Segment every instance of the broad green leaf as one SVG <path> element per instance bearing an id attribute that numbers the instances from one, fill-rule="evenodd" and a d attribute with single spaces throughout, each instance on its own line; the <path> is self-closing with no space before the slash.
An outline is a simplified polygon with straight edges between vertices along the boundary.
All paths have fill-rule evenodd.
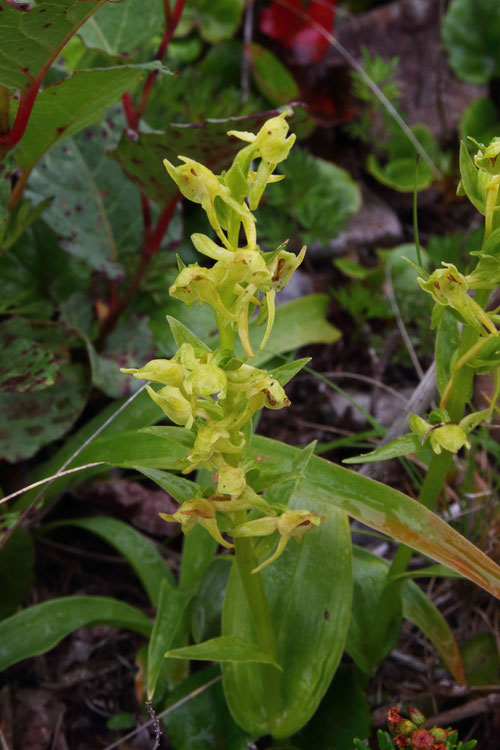
<path id="1" fill-rule="evenodd" d="M 197 525 L 188 536 L 184 536 L 183 545 L 179 586 L 184 589 L 192 587 L 197 591 L 204 574 L 208 567 L 211 563 L 218 547 L 217 543 L 201 526 Z"/>
<path id="2" fill-rule="evenodd" d="M 54 313 L 54 308 L 75 293 L 77 289 L 81 290 L 86 289 L 90 280 L 90 271 L 83 263 L 71 258 L 60 248 L 54 234 L 44 222 L 37 222 L 30 230 L 22 235 L 9 252 L 0 257 L 0 310 L 2 314 L 24 315 L 38 320 L 51 319 Z M 62 315 L 59 322 L 67 322 Z"/>
<path id="3" fill-rule="evenodd" d="M 458 683 L 466 684 L 463 663 L 457 643 L 449 626 L 435 605 L 431 602 L 420 588 L 412 581 L 406 581 L 401 589 L 403 616 L 419 628 L 434 646 L 442 658 L 446 666 Z"/>
<path id="4" fill-rule="evenodd" d="M 192 597 L 193 591 L 176 589 L 165 577 L 161 583 L 159 599 L 157 612 L 148 648 L 147 691 L 148 700 L 152 701 L 165 657 L 165 653 L 171 646 L 187 606 Z"/>
<path id="5" fill-rule="evenodd" d="M 500 7 L 495 0 L 453 0 L 449 7 L 444 19 L 442 29 L 442 36 L 444 44 L 450 56 L 450 63 L 457 76 L 471 83 L 484 83 L 500 75 L 500 54 L 498 46 L 498 39 L 500 35 Z"/>
<path id="6" fill-rule="evenodd" d="M 210 661 L 216 661 L 222 663 L 262 663 L 269 664 L 278 669 L 282 668 L 266 653 L 253 642 L 233 635 L 223 635 L 198 644 L 170 650 L 164 655 L 169 658 Z"/>
<path id="7" fill-rule="evenodd" d="M 137 47 L 143 44 L 155 36 L 161 34 L 164 23 L 163 5 L 161 0 L 154 0 L 148 3 L 147 12 L 144 12 L 144 0 L 125 0 L 119 3 L 108 2 L 97 16 L 90 18 L 79 31 L 79 35 L 87 47 L 100 49 L 110 56 L 131 55 Z"/>
<path id="8" fill-rule="evenodd" d="M 271 733 L 277 738 L 288 737 L 300 729 L 313 714 L 327 689 L 343 652 L 350 617 L 352 591 L 350 534 L 346 515 L 331 508 L 326 519 L 321 525 L 304 536 L 300 543 L 290 542 L 279 559 L 261 572 L 277 642 L 277 659 L 283 669 L 281 676 L 282 705 L 278 715 L 270 715 L 271 708 L 266 699 L 267 676 L 265 665 L 233 664 L 223 666 L 224 688 L 230 710 L 236 721 L 256 737 Z M 224 604 L 222 628 L 223 635 L 236 635 L 251 640 L 255 639 L 253 620 L 241 581 L 237 565 L 233 563 Z M 303 497 L 303 482 L 290 502 L 290 508 L 310 508 L 322 513 L 327 508 L 322 501 Z"/>
<path id="9" fill-rule="evenodd" d="M 418 190 L 426 189 L 432 183 L 434 176 L 429 166 L 417 158 L 415 148 L 403 131 L 397 131 L 388 143 L 387 148 L 389 152 L 387 163 L 382 167 L 374 155 L 370 154 L 367 160 L 367 170 L 382 183 L 396 190 L 403 192 L 413 192 L 416 184 Z M 411 128 L 414 135 L 435 162 L 440 161 L 440 154 L 438 145 L 428 127 L 424 125 L 416 125 Z"/>
<path id="10" fill-rule="evenodd" d="M 93 443 L 83 450 L 79 457 L 82 464 L 97 460 L 103 461 L 111 465 L 131 468 L 138 465 L 147 468 L 176 469 L 183 468 L 186 464 L 187 448 L 173 439 L 167 439 L 148 434 L 139 434 L 136 430 L 108 438 L 97 438 Z"/>
<path id="11" fill-rule="evenodd" d="M 242 148 L 242 141 L 234 137 L 229 138 L 226 132 L 232 129 L 257 132 L 268 118 L 280 114 L 277 110 L 254 115 L 241 117 L 233 117 L 221 120 L 207 120 L 201 124 L 168 124 L 163 132 L 140 133 L 137 139 L 131 140 L 126 134 L 122 135 L 117 147 L 109 155 L 118 161 L 128 178 L 134 182 L 150 199 L 163 206 L 178 197 L 177 187 L 168 175 L 163 165 L 163 159 L 167 158 L 174 164 L 178 163 L 178 155 L 184 155 L 202 163 L 216 173 L 228 168 L 237 152 Z M 303 108 L 295 107 L 294 116 L 289 119 L 291 128 L 305 116 Z"/>
<path id="12" fill-rule="evenodd" d="M 457 681 L 464 683 L 464 674 L 457 643 L 447 623 L 437 609 L 413 581 L 405 581 L 400 590 L 401 601 L 398 614 L 391 623 L 383 651 L 378 654 L 371 654 L 369 643 L 373 616 L 386 583 L 389 570 L 389 563 L 363 548 L 354 546 L 354 563 L 355 577 L 352 618 L 346 649 L 349 654 L 366 673 L 370 674 L 373 669 L 396 645 L 400 632 L 401 615 L 417 626 L 432 643 Z"/>
<path id="13" fill-rule="evenodd" d="M 248 750 L 247 740 L 252 739 L 234 721 L 229 713 L 220 682 L 220 669 L 216 666 L 210 666 L 191 675 L 169 694 L 164 708 L 176 708 L 167 713 L 162 720 L 166 728 L 169 740 L 174 750 L 244 750 Z M 198 691 L 215 679 L 219 681 L 199 693 Z"/>
<path id="14" fill-rule="evenodd" d="M 369 737 L 371 726 L 370 708 L 366 695 L 357 684 L 354 672 L 353 665 L 340 665 L 340 666 L 313 719 L 298 735 L 296 739 L 301 748 L 320 748 L 324 750 L 351 750 L 353 736 Z"/>
<path id="15" fill-rule="evenodd" d="M 313 441 L 296 454 L 289 469 L 289 476 L 288 480 L 278 482 L 272 485 L 266 494 L 266 500 L 270 503 L 275 503 L 284 505 L 288 505 L 291 498 L 304 476 L 316 446 L 316 441 Z"/>
<path id="16" fill-rule="evenodd" d="M 59 371 L 59 366 L 52 350 L 33 340 L 21 338 L 13 339 L 5 336 L 5 327 L 0 327 L 0 336 L 3 340 L 1 345 L 3 359 L 0 365 L 0 392 L 28 393 L 42 390 L 54 384 Z"/>
<path id="17" fill-rule="evenodd" d="M 201 579 L 199 590 L 193 600 L 191 608 L 191 630 L 196 643 L 213 638 L 220 634 L 222 609 L 225 591 L 231 567 L 231 557 L 224 555 L 213 560 Z"/>
<path id="18" fill-rule="evenodd" d="M 10 462 L 29 458 L 37 452 L 40 447 L 49 443 L 65 434 L 75 422 L 85 405 L 89 386 L 87 373 L 84 366 L 72 361 L 71 348 L 81 343 L 78 338 L 62 326 L 54 323 L 39 321 L 31 321 L 20 318 L 11 318 L 0 325 L 0 338 L 30 340 L 38 344 L 45 350 L 51 352 L 59 370 L 57 380 L 54 384 L 43 389 L 29 393 L 0 393 L 0 454 Z"/>
<path id="19" fill-rule="evenodd" d="M 349 217 L 357 212 L 361 205 L 361 193 L 358 185 L 345 170 L 326 160 L 315 157 L 304 149 L 294 147 L 285 162 L 278 165 L 277 172 L 284 175 L 286 179 L 269 186 L 265 199 L 256 211 L 260 241 L 264 238 L 271 248 L 280 244 L 287 238 L 293 236 L 303 244 L 309 245 L 316 241 L 327 243 L 343 229 Z"/>
<path id="20" fill-rule="evenodd" d="M 353 279 L 359 279 L 364 280 L 374 273 L 377 269 L 366 267 L 350 258 L 341 257 L 343 258 L 335 258 L 333 261 L 334 265 L 345 275 Z"/>
<path id="21" fill-rule="evenodd" d="M 299 486 L 301 496 L 313 506 L 338 508 L 368 526 L 386 534 L 454 570 L 500 599 L 500 567 L 491 559 L 436 515 L 403 493 L 313 455 L 306 471 L 306 480 Z M 290 465 L 296 448 L 255 435 L 252 444 L 252 454 L 262 456 L 262 470 L 278 467 L 284 472 Z"/>
<path id="22" fill-rule="evenodd" d="M 162 69 L 155 63 L 137 66 L 127 65 L 113 68 L 78 71 L 68 78 L 56 84 L 46 87 L 37 97 L 24 135 L 16 151 L 16 159 L 19 166 L 30 167 L 38 161 L 42 155 L 59 141 L 75 134 L 86 127 L 97 124 L 109 107 L 117 102 L 125 91 L 132 90 L 150 71 Z"/>
<path id="23" fill-rule="evenodd" d="M 298 99 L 300 95 L 299 87 L 291 74 L 274 53 L 256 43 L 250 43 L 245 46 L 245 53 L 249 55 L 251 62 L 253 76 L 258 89 L 267 100 L 274 106 L 280 106 Z"/>
<path id="24" fill-rule="evenodd" d="M 108 517 L 89 517 L 91 518 L 70 519 L 49 524 L 41 528 L 43 533 L 52 529 L 70 525 L 82 528 L 98 536 L 116 549 L 130 564 L 139 578 L 153 606 L 158 606 L 162 581 L 166 579 L 173 585 L 174 579 L 170 569 L 161 555 L 150 540 L 130 525 L 122 521 Z"/>
<path id="25" fill-rule="evenodd" d="M 354 583 L 352 613 L 346 645 L 346 651 L 360 669 L 370 677 L 378 664 L 394 649 L 400 634 L 402 615 L 400 600 L 395 608 L 395 614 L 390 623 L 383 644 L 372 643 L 373 622 L 381 596 L 385 587 L 388 567 L 385 561 L 360 547 L 354 546 Z"/>
<path id="26" fill-rule="evenodd" d="M 70 596 L 53 599 L 30 607 L 0 622 L 0 671 L 20 661 L 46 652 L 55 646 L 65 637 L 78 628 L 87 626 L 104 625 L 130 629 L 147 637 L 151 634 L 152 625 L 148 618 L 133 606 L 111 598 L 94 596 Z"/>
<path id="27" fill-rule="evenodd" d="M 32 172 L 26 193 L 34 202 L 53 196 L 53 201 L 43 215 L 58 237 L 61 247 L 72 256 L 82 260 L 93 269 L 105 273 L 111 278 L 123 277 L 124 272 L 121 263 L 130 254 L 136 254 L 143 240 L 143 230 L 139 197 L 135 188 L 123 175 L 118 166 L 107 158 L 106 149 L 113 138 L 113 128 L 121 124 L 120 116 L 112 114 L 99 127 L 89 128 L 53 147 L 40 161 Z"/>
<path id="28" fill-rule="evenodd" d="M 200 34 L 203 39 L 211 43 L 216 43 L 233 36 L 239 26 L 245 0 L 187 0 L 177 32 L 178 36 L 184 36 L 194 28 L 198 28 Z"/>
<path id="29" fill-rule="evenodd" d="M 396 457 L 403 456 L 416 452 L 422 447 L 418 436 L 412 433 L 408 433 L 379 448 L 367 453 L 345 459 L 341 463 L 348 464 L 355 464 L 368 463 L 391 459 Z"/>
<path id="30" fill-rule="evenodd" d="M 306 479 L 299 487 L 300 496 L 314 509 L 336 508 L 361 521 L 368 526 L 388 535 L 461 574 L 500 599 L 500 567 L 486 555 L 435 514 L 403 493 L 313 455 L 306 471 Z M 134 432 L 130 432 L 107 439 L 97 439 L 80 454 L 79 461 L 104 460 L 113 465 L 129 467 L 139 465 L 149 468 L 166 468 L 181 461 L 186 449 L 174 441 Z M 260 457 L 259 465 L 263 471 L 291 471 L 296 456 L 300 449 L 255 435 L 251 447 L 251 455 Z M 322 525 L 316 537 L 321 537 Z"/>
<path id="31" fill-rule="evenodd" d="M 435 344 L 435 353 L 436 381 L 440 395 L 442 396 L 450 378 L 450 368 L 453 355 L 457 352 L 460 341 L 460 330 L 458 320 L 451 312 L 449 308 L 445 308 L 438 326 Z"/>
<path id="32" fill-rule="evenodd" d="M 35 80 L 41 80 L 55 58 L 68 40 L 80 27 L 85 21 L 105 4 L 106 0 L 95 0 L 95 2 L 81 2 L 77 0 L 42 0 L 33 8 L 27 11 L 16 10 L 7 0 L 0 0 L 0 83 L 10 88 L 18 88 L 22 91 L 28 90 Z"/>
<path id="33" fill-rule="evenodd" d="M 466 641 L 461 650 L 468 685 L 475 686 L 500 685 L 500 651 L 494 632 L 483 632 Z"/>
<path id="34" fill-rule="evenodd" d="M 2 593 L 0 601 L 0 621 L 15 612 L 23 602 L 33 582 L 34 566 L 34 556 L 31 541 L 27 533 L 21 528 L 16 528 L 7 541 L 0 549 L 0 589 Z"/>
<path id="35" fill-rule="evenodd" d="M 174 498 L 177 502 L 182 503 L 194 498 L 201 491 L 201 487 L 197 484 L 178 475 L 167 472 L 154 469 L 150 469 L 140 466 L 133 467 L 156 483 Z"/>
<path id="36" fill-rule="evenodd" d="M 140 432 L 164 438 L 168 440 L 173 440 L 181 444 L 187 448 L 192 448 L 194 443 L 195 437 L 192 431 L 178 426 L 170 425 L 162 425 L 160 426 L 152 426 L 141 428 Z"/>

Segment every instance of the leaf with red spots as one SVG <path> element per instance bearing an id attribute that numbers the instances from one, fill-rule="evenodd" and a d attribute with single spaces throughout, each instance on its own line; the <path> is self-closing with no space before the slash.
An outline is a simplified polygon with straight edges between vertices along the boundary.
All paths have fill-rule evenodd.
<path id="1" fill-rule="evenodd" d="M 232 129 L 256 132 L 268 118 L 279 114 L 277 110 L 249 116 L 230 118 L 219 120 L 207 120 L 201 125 L 181 124 L 168 124 L 164 132 L 141 133 L 132 139 L 124 132 L 117 147 L 109 155 L 118 161 L 130 180 L 135 184 L 152 200 L 163 206 L 177 195 L 177 188 L 164 169 L 163 158 L 177 164 L 178 155 L 184 155 L 204 164 L 217 173 L 228 167 L 235 155 L 244 145 L 237 137 L 227 137 L 227 131 Z M 307 118 L 304 108 L 297 104 L 294 108 L 294 115 L 289 119 L 292 131 Z"/>
<path id="2" fill-rule="evenodd" d="M 332 33 L 335 14 L 336 0 L 287 0 L 288 9 L 280 3 L 272 3 L 262 11 L 259 21 L 259 28 L 265 34 L 293 51 L 297 62 L 303 64 L 320 61 L 327 51 L 330 43 L 321 32 L 318 26 Z"/>
<path id="3" fill-rule="evenodd" d="M 132 90 L 149 72 L 158 70 L 161 74 L 168 73 L 167 69 L 156 63 L 150 63 L 143 65 L 129 65 L 104 69 L 98 69 L 78 71 L 63 81 L 45 88 L 38 96 L 34 106 L 24 135 L 17 148 L 16 159 L 19 165 L 29 167 L 38 161 L 44 153 L 56 143 L 99 121 L 110 106 L 116 103 L 124 92 Z"/>
<path id="4" fill-rule="evenodd" d="M 107 0 L 43 0 L 31 8 L 32 3 L 16 3 L 17 7 L 5 0 L 0 0 L 0 84 L 26 92 L 36 80 L 41 80 L 50 66 L 65 44 L 84 22 L 105 4 Z"/>
<path id="5" fill-rule="evenodd" d="M 51 349 L 29 339 L 5 337 L 5 329 L 0 328 L 0 336 L 2 352 L 2 361 L 0 365 L 0 392 L 12 392 L 23 393 L 43 390 L 53 384 L 59 370 L 59 366 Z"/>
<path id="6" fill-rule="evenodd" d="M 98 127 L 87 128 L 76 136 L 54 146 L 40 161 L 32 173 L 26 193 L 35 203 L 52 195 L 53 200 L 44 215 L 56 235 L 63 250 L 111 278 L 118 278 L 125 275 L 121 261 L 125 255 L 136 253 L 142 242 L 142 223 L 139 199 L 136 189 L 123 176 L 118 166 L 107 158 L 106 150 L 122 123 L 112 115 Z"/>
<path id="7" fill-rule="evenodd" d="M 29 458 L 35 454 L 40 447 L 49 443 L 65 434 L 71 427 L 81 412 L 85 404 L 89 385 L 86 368 L 82 365 L 72 362 L 70 348 L 79 343 L 79 339 L 66 328 L 53 323 L 27 320 L 20 318 L 11 318 L 0 325 L 0 335 L 3 340 L 19 340 L 30 341 L 38 345 L 40 349 L 50 351 L 57 368 L 49 375 L 55 381 L 43 389 L 30 392 L 18 393 L 12 392 L 0 393 L 0 456 L 11 462 Z"/>

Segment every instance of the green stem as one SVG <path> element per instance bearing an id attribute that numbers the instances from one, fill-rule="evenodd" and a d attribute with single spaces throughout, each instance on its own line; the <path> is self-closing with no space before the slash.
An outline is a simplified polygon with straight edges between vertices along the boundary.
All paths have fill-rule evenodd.
<path id="1" fill-rule="evenodd" d="M 391 579 L 406 571 L 413 555 L 413 549 L 403 545 L 398 548 L 387 574 L 387 583 L 378 604 L 372 630 L 371 645 L 371 652 L 373 667 L 377 665 L 390 622 L 395 614 L 403 578 L 391 582 Z M 444 484 L 453 459 L 453 454 L 445 450 L 440 454 L 433 455 L 419 494 L 418 501 L 429 509 L 434 509 Z M 452 390 L 446 407 L 452 421 L 458 422 L 463 418 L 466 406 L 471 397 L 474 373 L 473 369 L 465 365 L 459 369 L 454 377 Z M 466 326 L 463 331 L 458 350 L 457 361 L 477 342 L 479 335 L 472 327 Z M 487 305 L 489 294 L 488 290 L 480 290 L 476 292 L 475 299 L 484 309 Z"/>
<path id="2" fill-rule="evenodd" d="M 274 630 L 268 603 L 260 573 L 253 574 L 252 571 L 257 565 L 253 549 L 252 539 L 243 537 L 234 539 L 236 561 L 240 576 L 250 609 L 252 613 L 258 645 L 277 662 L 277 648 Z M 263 704 L 267 706 L 269 716 L 276 718 L 280 716 L 282 708 L 280 672 L 273 665 L 261 664 Z M 234 515 L 236 525 L 247 521 L 247 515 L 245 511 L 240 511 Z"/>

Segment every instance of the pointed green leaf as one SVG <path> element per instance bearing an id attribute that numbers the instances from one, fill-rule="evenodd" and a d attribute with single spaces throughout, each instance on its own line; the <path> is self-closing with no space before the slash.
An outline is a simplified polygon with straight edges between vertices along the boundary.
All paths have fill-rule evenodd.
<path id="1" fill-rule="evenodd" d="M 388 626 L 384 642 L 380 644 L 374 644 L 371 637 L 373 630 L 373 622 L 381 596 L 385 588 L 388 567 L 386 561 L 355 545 L 353 549 L 354 555 L 354 584 L 352 613 L 346 645 L 346 651 L 356 664 L 366 675 L 371 676 L 374 670 L 378 665 L 394 648 L 398 640 L 400 633 L 402 618 L 401 602 L 398 600 L 394 616 Z"/>
<path id="2" fill-rule="evenodd" d="M 64 526 L 70 525 L 82 528 L 98 536 L 116 549 L 130 564 L 139 578 L 153 605 L 158 606 L 161 585 L 164 578 L 173 584 L 174 580 L 170 569 L 161 555 L 150 540 L 130 525 L 122 521 L 108 517 L 89 517 L 91 518 L 70 519 L 45 525 L 42 529 L 42 533 Z"/>
<path id="3" fill-rule="evenodd" d="M 438 325 L 435 346 L 436 381 L 440 395 L 442 396 L 450 378 L 450 370 L 452 358 L 455 352 L 457 352 L 460 341 L 460 330 L 458 321 L 449 308 L 445 308 Z"/>
<path id="4" fill-rule="evenodd" d="M 342 463 L 347 464 L 355 464 L 368 463 L 391 459 L 396 457 L 403 456 L 416 452 L 422 447 L 418 436 L 412 433 L 410 433 L 399 437 L 387 444 L 370 452 L 353 457 L 343 459 Z"/>
<path id="5" fill-rule="evenodd" d="M 206 570 L 201 580 L 198 592 L 193 600 L 191 608 L 191 628 L 194 641 L 198 643 L 219 636 L 222 609 L 226 587 L 231 568 L 232 560 L 229 555 L 223 555 L 214 559 Z"/>
<path id="6" fill-rule="evenodd" d="M 53 599 L 30 607 L 0 622 L 0 671 L 24 659 L 44 653 L 54 647 L 65 637 L 78 628 L 87 626 L 104 625 L 130 629 L 148 637 L 151 632 L 152 625 L 148 618 L 133 606 L 111 598 L 92 596 L 70 596 Z"/>
<path id="7" fill-rule="evenodd" d="M 350 618 L 352 590 L 350 533 L 346 515 L 331 508 L 325 521 L 303 537 L 300 543 L 290 542 L 279 559 L 262 571 L 261 576 L 268 601 L 277 641 L 277 658 L 283 669 L 281 677 L 282 706 L 278 715 L 271 714 L 272 706 L 265 703 L 266 666 L 253 664 L 229 664 L 223 666 L 224 689 L 231 712 L 237 722 L 255 736 L 271 733 L 277 738 L 290 736 L 303 726 L 313 714 L 327 689 L 343 652 Z M 251 640 L 255 639 L 253 620 L 241 581 L 237 565 L 233 565 L 228 584 L 223 612 L 222 631 L 224 635 L 236 635 Z M 289 504 L 289 508 L 307 508 L 322 513 L 327 510 L 323 502 L 304 497 L 302 482 Z"/>
<path id="8" fill-rule="evenodd" d="M 181 476 L 167 472 L 154 469 L 150 469 L 140 466 L 133 467 L 146 476 L 157 484 L 174 498 L 177 502 L 182 503 L 192 499 L 201 493 L 202 489 L 198 484 Z"/>
<path id="9" fill-rule="evenodd" d="M 273 106 L 280 106 L 298 99 L 300 94 L 298 85 L 288 70 L 274 53 L 256 43 L 250 43 L 245 46 L 245 53 L 249 55 L 251 63 L 253 76 L 258 89 Z"/>
<path id="10" fill-rule="evenodd" d="M 166 657 L 183 659 L 238 663 L 262 663 L 269 664 L 281 670 L 280 666 L 274 661 L 272 657 L 251 641 L 235 636 L 220 636 L 202 643 L 170 650 L 165 655 Z"/>
<path id="11" fill-rule="evenodd" d="M 481 184 L 481 177 L 479 171 L 475 166 L 466 144 L 462 141 L 460 144 L 460 169 L 461 181 L 459 187 L 461 187 L 471 202 L 480 213 L 484 215 L 485 211 L 485 194 Z"/>
<path id="12" fill-rule="evenodd" d="M 7 617 L 17 610 L 22 604 L 32 584 L 34 575 L 34 557 L 31 539 L 23 529 L 18 527 L 13 532 L 7 541 L 0 549 L 0 589 L 2 593 L 0 603 L 0 619 Z"/>
<path id="13" fill-rule="evenodd" d="M 208 352 L 212 350 L 182 323 L 172 316 L 167 315 L 167 320 L 178 348 L 180 348 L 183 343 L 189 343 L 196 349 Z"/>
<path id="14" fill-rule="evenodd" d="M 369 526 L 388 535 L 454 570 L 500 599 L 500 567 L 491 559 L 436 515 L 408 496 L 391 488 L 313 455 L 306 472 L 306 479 L 300 486 L 301 495 L 314 507 L 334 507 L 340 509 Z M 291 464 L 295 448 L 256 435 L 252 442 L 252 454 L 262 456 L 261 468 L 271 470 L 279 466 L 281 471 Z"/>
<path id="15" fill-rule="evenodd" d="M 466 680 L 462 660 L 456 639 L 446 621 L 437 608 L 417 585 L 411 581 L 406 581 L 401 589 L 403 612 L 404 617 L 418 627 L 433 644 L 456 681 L 461 684 L 466 684 Z"/>
<path id="16" fill-rule="evenodd" d="M 171 646 L 187 606 L 194 592 L 187 590 L 177 590 L 168 580 L 163 579 L 161 583 L 159 599 L 157 612 L 148 648 L 147 691 L 148 700 L 152 700 L 164 661 L 165 653 Z"/>
<path id="17" fill-rule="evenodd" d="M 415 570 L 407 571 L 398 575 L 391 576 L 389 580 L 397 580 L 403 578 L 412 579 L 416 578 L 435 577 L 462 578 L 461 574 L 458 573 L 443 565 L 436 564 Z"/>
<path id="18" fill-rule="evenodd" d="M 271 370 L 270 374 L 272 378 L 277 380 L 282 387 L 283 387 L 310 362 L 311 357 L 298 359 L 282 365 Z"/>

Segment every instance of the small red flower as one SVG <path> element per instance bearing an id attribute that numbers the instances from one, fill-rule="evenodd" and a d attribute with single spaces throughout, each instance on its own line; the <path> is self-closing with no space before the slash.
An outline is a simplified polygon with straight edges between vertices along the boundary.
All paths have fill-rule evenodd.
<path id="1" fill-rule="evenodd" d="M 412 744 L 410 745 L 412 750 L 435 750 L 434 739 L 428 730 L 422 728 L 416 730 L 412 732 L 410 740 Z"/>
<path id="2" fill-rule="evenodd" d="M 289 9 L 280 4 L 274 2 L 261 12 L 259 23 L 260 30 L 268 36 L 294 51 L 297 62 L 304 64 L 320 61 L 324 56 L 329 46 L 329 41 L 316 26 L 318 25 L 331 33 L 333 29 L 336 0 L 286 0 Z M 312 26 L 304 15 L 313 21 Z"/>
<path id="3" fill-rule="evenodd" d="M 400 715 L 398 707 L 392 707 L 388 713 L 387 719 L 388 725 L 390 730 L 395 730 L 400 723 L 403 719 Z"/>

